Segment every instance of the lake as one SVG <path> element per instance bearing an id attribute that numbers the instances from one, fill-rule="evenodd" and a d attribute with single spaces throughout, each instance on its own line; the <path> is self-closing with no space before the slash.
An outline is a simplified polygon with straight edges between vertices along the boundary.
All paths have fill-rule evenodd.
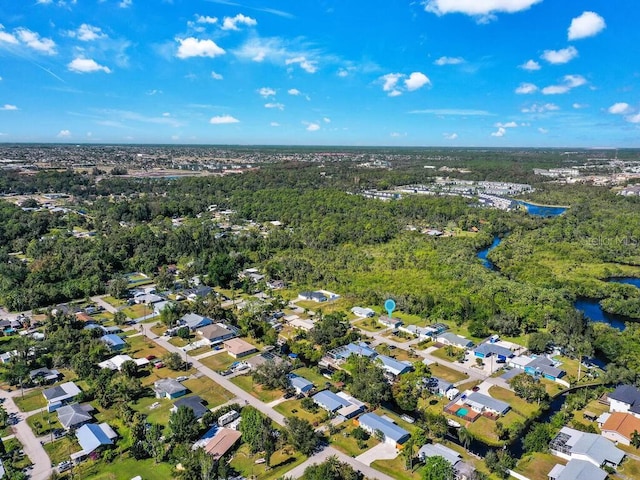
<path id="1" fill-rule="evenodd" d="M 566 211 L 568 207 L 556 206 L 545 206 L 537 205 L 522 201 L 518 201 L 517 203 L 525 207 L 527 211 L 530 215 L 544 217 L 554 217 L 560 215 Z"/>
<path id="2" fill-rule="evenodd" d="M 492 244 L 488 247 L 478 252 L 477 256 L 485 267 L 491 270 L 496 270 L 495 266 L 487 257 L 490 251 L 496 247 L 501 243 L 502 239 L 496 236 L 493 240 Z"/>
<path id="3" fill-rule="evenodd" d="M 634 277 L 613 277 L 606 280 L 609 282 L 617 283 L 633 285 L 638 288 L 640 288 L 640 278 Z"/>
<path id="4" fill-rule="evenodd" d="M 625 329 L 625 322 L 625 317 L 617 315 L 610 314 L 602 310 L 598 300 L 584 298 L 580 298 L 574 302 L 574 307 L 578 310 L 583 312 L 585 316 L 591 321 L 610 324 L 609 325 L 621 331 Z M 626 319 L 628 322 L 631 319 Z"/>

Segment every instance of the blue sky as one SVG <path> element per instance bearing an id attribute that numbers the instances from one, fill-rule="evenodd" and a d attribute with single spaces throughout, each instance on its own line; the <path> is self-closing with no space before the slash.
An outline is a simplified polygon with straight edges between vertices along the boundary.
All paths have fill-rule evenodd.
<path id="1" fill-rule="evenodd" d="M 7 0 L 0 2 L 0 142 L 266 144 L 456 146 L 513 146 L 640 147 L 640 30 L 637 25 L 640 9 L 638 0 L 366 0 L 130 0 Z"/>

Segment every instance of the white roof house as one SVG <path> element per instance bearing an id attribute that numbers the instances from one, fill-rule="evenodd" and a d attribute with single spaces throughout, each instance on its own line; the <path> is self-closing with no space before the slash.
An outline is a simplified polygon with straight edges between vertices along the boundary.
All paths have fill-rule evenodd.
<path id="1" fill-rule="evenodd" d="M 67 382 L 43 391 L 43 395 L 48 403 L 48 412 L 56 411 L 55 410 L 64 404 L 74 399 L 81 391 L 79 387 L 73 382 Z"/>
<path id="2" fill-rule="evenodd" d="M 621 463 L 625 455 L 625 453 L 614 445 L 611 441 L 599 435 L 580 431 L 564 426 L 550 444 L 550 452 L 568 460 L 583 460 L 589 462 L 595 466 L 600 467 L 604 465 L 615 467 Z"/>

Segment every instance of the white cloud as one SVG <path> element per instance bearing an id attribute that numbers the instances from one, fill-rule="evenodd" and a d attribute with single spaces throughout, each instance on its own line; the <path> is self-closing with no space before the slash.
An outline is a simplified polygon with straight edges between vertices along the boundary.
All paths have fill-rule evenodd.
<path id="1" fill-rule="evenodd" d="M 557 50 L 545 50 L 541 56 L 543 59 L 552 64 L 562 64 L 567 63 L 578 56 L 578 50 L 572 46 L 566 47 L 568 48 Z"/>
<path id="2" fill-rule="evenodd" d="M 132 0 L 121 0 L 119 4 L 119 7 L 122 8 L 127 8 L 131 6 L 132 4 Z"/>
<path id="3" fill-rule="evenodd" d="M 491 133 L 491 136 L 496 137 L 503 137 L 506 133 L 506 129 L 503 127 L 499 127 L 497 131 Z"/>
<path id="4" fill-rule="evenodd" d="M 524 63 L 524 64 L 520 65 L 520 69 L 521 68 L 528 71 L 536 71 L 541 69 L 541 67 L 539 63 L 531 59 Z"/>
<path id="5" fill-rule="evenodd" d="M 511 122 L 507 122 L 505 123 L 499 122 L 493 125 L 496 127 L 501 128 L 514 128 L 518 127 L 518 124 L 516 122 L 512 121 Z"/>
<path id="6" fill-rule="evenodd" d="M 294 88 L 292 88 L 287 91 L 287 92 L 289 95 L 296 96 L 301 95 L 301 93 L 298 89 Z"/>
<path id="7" fill-rule="evenodd" d="M 631 109 L 630 105 L 628 103 L 624 102 L 619 102 L 614 104 L 608 108 L 608 112 L 612 114 L 625 114 L 630 113 Z"/>
<path id="8" fill-rule="evenodd" d="M 154 89 L 153 89 L 146 92 L 146 95 L 153 96 L 158 94 L 162 94 L 163 92 L 162 90 Z"/>
<path id="9" fill-rule="evenodd" d="M 58 138 L 68 138 L 71 136 L 71 132 L 72 131 L 64 129 L 66 130 L 61 130 L 57 135 Z"/>
<path id="10" fill-rule="evenodd" d="M 513 13 L 528 9 L 533 5 L 543 0 L 424 0 L 425 10 L 439 15 L 443 15 L 451 13 L 460 13 L 476 17 L 482 22 L 485 22 L 494 19 L 496 13 Z"/>
<path id="11" fill-rule="evenodd" d="M 388 96 L 393 97 L 399 96 L 403 94 L 402 93 L 400 90 L 395 89 L 388 93 Z"/>
<path id="12" fill-rule="evenodd" d="M 193 37 L 189 37 L 184 39 L 176 38 L 176 41 L 180 43 L 176 55 L 177 57 L 183 59 L 194 57 L 209 57 L 213 58 L 217 56 L 225 54 L 225 50 L 220 47 L 213 41 L 208 39 L 206 40 L 200 40 Z"/>
<path id="13" fill-rule="evenodd" d="M 399 73 L 390 73 L 381 77 L 381 80 L 383 80 L 383 91 L 389 92 L 394 91 L 399 79 L 403 77 L 403 75 Z"/>
<path id="14" fill-rule="evenodd" d="M 5 31 L 4 32 L 4 27 L 1 23 L 0 26 L 0 43 L 7 43 L 15 45 L 19 44 L 19 42 L 15 35 L 9 33 Z"/>
<path id="15" fill-rule="evenodd" d="M 216 80 L 223 80 L 223 75 L 218 73 L 214 71 L 212 71 L 211 74 L 211 78 L 215 79 Z"/>
<path id="16" fill-rule="evenodd" d="M 315 123 L 308 123 L 306 129 L 308 131 L 317 131 L 321 128 L 319 124 Z"/>
<path id="17" fill-rule="evenodd" d="M 450 140 L 455 140 L 458 138 L 458 134 L 456 133 L 444 133 L 443 136 L 445 139 Z"/>
<path id="18" fill-rule="evenodd" d="M 638 114 L 628 116 L 624 118 L 629 122 L 635 124 L 640 123 L 640 113 L 636 113 Z"/>
<path id="19" fill-rule="evenodd" d="M 281 125 L 277 122 L 271 122 L 270 125 L 272 127 L 278 127 Z"/>
<path id="20" fill-rule="evenodd" d="M 347 69 L 343 68 L 342 68 L 338 70 L 337 75 L 342 78 L 346 77 L 349 75 L 349 71 Z"/>
<path id="21" fill-rule="evenodd" d="M 272 88 L 268 87 L 263 87 L 256 91 L 261 95 L 261 96 L 265 98 L 276 95 L 276 90 Z"/>
<path id="22" fill-rule="evenodd" d="M 197 15 L 196 16 L 196 22 L 199 23 L 210 24 L 214 24 L 218 22 L 218 18 L 216 17 Z"/>
<path id="23" fill-rule="evenodd" d="M 161 114 L 163 115 L 161 116 L 165 117 L 169 117 L 172 115 L 168 112 L 165 112 Z"/>
<path id="24" fill-rule="evenodd" d="M 461 109 L 424 109 L 420 110 L 413 110 L 408 113 L 413 114 L 431 114 L 445 116 L 489 116 L 493 114 L 485 110 Z"/>
<path id="25" fill-rule="evenodd" d="M 245 25 L 250 27 L 257 25 L 257 21 L 250 17 L 246 16 L 242 14 L 238 14 L 234 17 L 224 17 L 222 27 L 220 27 L 224 30 L 232 30 L 236 31 L 239 30 L 238 25 Z"/>
<path id="26" fill-rule="evenodd" d="M 554 85 L 548 86 L 542 89 L 542 93 L 546 95 L 563 94 L 567 93 L 572 89 L 586 84 L 587 80 L 583 76 L 579 75 L 565 75 L 563 78 L 563 83 L 559 85 Z"/>
<path id="27" fill-rule="evenodd" d="M 588 108 L 589 105 L 587 104 L 576 103 L 578 102 L 572 104 L 572 108 L 577 109 L 581 109 Z"/>
<path id="28" fill-rule="evenodd" d="M 227 124 L 239 123 L 239 120 L 230 115 L 222 115 L 220 116 L 215 116 L 210 119 L 209 123 L 214 125 Z"/>
<path id="29" fill-rule="evenodd" d="M 407 136 L 407 134 L 406 132 L 402 133 L 398 132 L 392 132 L 391 131 L 390 136 L 394 138 L 405 137 Z"/>
<path id="30" fill-rule="evenodd" d="M 331 123 L 331 119 L 327 117 L 323 117 L 323 121 L 326 123 Z"/>
<path id="31" fill-rule="evenodd" d="M 316 61 L 309 60 L 304 56 L 299 56 L 285 60 L 285 65 L 297 64 L 304 70 L 309 73 L 315 73 L 318 69 Z"/>
<path id="32" fill-rule="evenodd" d="M 10 104 L 4 104 L 1 108 L 0 106 L 0 110 L 5 111 L 14 111 L 18 110 L 18 107 L 14 105 Z"/>
<path id="33" fill-rule="evenodd" d="M 456 65 L 460 64 L 465 63 L 465 60 L 461 57 L 452 57 L 442 56 L 435 61 L 434 64 L 439 66 L 450 65 Z"/>
<path id="34" fill-rule="evenodd" d="M 277 109 L 282 111 L 286 107 L 281 103 L 271 102 L 265 104 L 264 107 L 270 109 Z"/>
<path id="35" fill-rule="evenodd" d="M 430 85 L 431 83 L 430 79 L 424 74 L 420 72 L 412 72 L 409 76 L 404 82 L 406 87 L 408 91 L 414 91 L 426 85 Z"/>
<path id="36" fill-rule="evenodd" d="M 542 134 L 546 134 L 550 131 L 548 129 L 540 127 L 539 129 L 538 127 L 538 132 Z"/>
<path id="37" fill-rule="evenodd" d="M 566 85 L 570 88 L 575 88 L 586 84 L 588 82 L 587 81 L 583 76 L 579 75 L 565 75 L 563 79 Z"/>
<path id="38" fill-rule="evenodd" d="M 39 34 L 31 31 L 25 28 L 19 28 L 15 30 L 18 39 L 30 48 L 40 53 L 51 55 L 56 54 L 56 44 L 52 39 L 46 38 L 41 38 Z"/>
<path id="39" fill-rule="evenodd" d="M 88 24 L 83 24 L 76 30 L 68 31 L 68 35 L 73 38 L 83 41 L 93 41 L 99 39 L 107 38 L 107 35 L 98 27 L 93 26 Z"/>
<path id="40" fill-rule="evenodd" d="M 549 95 L 562 94 L 566 93 L 571 89 L 566 85 L 553 85 L 542 88 L 542 93 L 545 95 Z"/>
<path id="41" fill-rule="evenodd" d="M 106 73 L 111 73 L 111 71 L 108 67 L 98 64 L 95 60 L 83 57 L 77 57 L 67 65 L 69 70 L 78 73 L 91 73 L 95 72 L 102 71 Z"/>
<path id="42" fill-rule="evenodd" d="M 526 107 L 522 109 L 521 108 L 521 112 L 526 113 L 543 113 L 551 111 L 556 111 L 561 108 L 555 104 L 551 103 L 547 103 L 545 104 L 533 104 L 529 107 Z"/>
<path id="43" fill-rule="evenodd" d="M 530 94 L 535 93 L 538 89 L 538 88 L 535 84 L 529 83 L 521 83 L 519 87 L 516 88 L 515 93 L 518 94 Z"/>
<path id="44" fill-rule="evenodd" d="M 568 32 L 568 40 L 575 40 L 594 36 L 603 30 L 606 26 L 604 19 L 601 16 L 594 12 L 586 11 L 579 16 L 572 19 Z"/>

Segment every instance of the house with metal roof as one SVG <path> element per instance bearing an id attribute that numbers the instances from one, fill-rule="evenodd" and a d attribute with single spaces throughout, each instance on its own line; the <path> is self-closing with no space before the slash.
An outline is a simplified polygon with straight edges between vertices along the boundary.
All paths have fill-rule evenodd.
<path id="1" fill-rule="evenodd" d="M 208 410 L 204 404 L 204 400 L 198 395 L 193 396 L 185 397 L 180 398 L 174 402 L 173 406 L 170 411 L 175 414 L 181 406 L 192 409 L 196 419 L 200 419 Z"/>
<path id="2" fill-rule="evenodd" d="M 329 390 L 324 390 L 319 392 L 312 396 L 312 398 L 317 405 L 331 413 L 335 413 L 341 408 L 350 406 L 350 402 L 340 397 L 334 393 Z"/>
<path id="3" fill-rule="evenodd" d="M 77 395 L 81 392 L 80 388 L 73 382 L 67 382 L 44 390 L 43 395 L 47 402 L 48 408 L 48 412 L 53 412 L 65 404 L 74 400 Z"/>
<path id="4" fill-rule="evenodd" d="M 294 374 L 290 374 L 289 379 L 291 387 L 294 388 L 297 394 L 305 394 L 309 392 L 314 389 L 314 384 L 305 378 Z"/>
<path id="5" fill-rule="evenodd" d="M 421 327 L 414 325 L 401 325 L 396 328 L 401 331 L 412 335 L 422 340 L 430 339 L 434 332 L 433 328 L 427 327 Z"/>
<path id="6" fill-rule="evenodd" d="M 168 378 L 164 378 L 166 379 L 161 379 L 154 382 L 154 389 L 157 398 L 165 398 L 172 399 L 180 397 L 186 394 L 187 390 L 181 383 L 174 379 Z"/>
<path id="7" fill-rule="evenodd" d="M 32 381 L 37 381 L 47 383 L 52 383 L 60 379 L 61 375 L 59 371 L 55 369 L 51 370 L 45 367 L 37 369 L 30 371 L 29 376 Z"/>
<path id="8" fill-rule="evenodd" d="M 444 380 L 437 377 L 433 377 L 424 378 L 423 383 L 430 392 L 437 395 L 443 396 L 447 394 L 447 392 L 453 388 L 453 383 Z"/>
<path id="9" fill-rule="evenodd" d="M 351 309 L 351 312 L 358 317 L 365 318 L 369 318 L 375 316 L 375 311 L 369 308 L 365 308 L 359 307 L 356 306 Z"/>
<path id="10" fill-rule="evenodd" d="M 408 362 L 402 362 L 395 359 L 391 357 L 383 355 L 378 355 L 375 359 L 376 362 L 379 362 L 385 371 L 394 377 L 399 376 L 412 370 L 412 365 Z"/>
<path id="11" fill-rule="evenodd" d="M 401 449 L 401 445 L 409 439 L 410 433 L 392 422 L 373 413 L 366 413 L 357 418 L 358 425 L 373 436 L 376 431 L 381 431 L 384 436 L 384 442 L 395 446 Z"/>
<path id="12" fill-rule="evenodd" d="M 104 446 L 112 445 L 114 440 L 117 436 L 113 429 L 106 423 L 100 424 L 86 424 L 80 427 L 76 432 L 76 437 L 82 449 L 80 452 L 76 452 L 71 456 L 74 461 L 87 456 Z"/>
<path id="13" fill-rule="evenodd" d="M 403 321 L 400 319 L 395 317 L 391 317 L 384 315 L 383 315 L 379 317 L 378 322 L 387 328 L 397 328 L 403 324 Z"/>
<path id="14" fill-rule="evenodd" d="M 466 395 L 463 402 L 475 411 L 481 413 L 487 412 L 499 415 L 505 415 L 511 408 L 509 404 L 486 395 L 479 392 L 473 392 Z"/>
<path id="15" fill-rule="evenodd" d="M 571 460 L 566 465 L 556 464 L 551 471 L 547 475 L 549 480 L 605 480 L 608 474 L 603 470 L 595 466 L 591 463 L 583 460 Z"/>
<path id="16" fill-rule="evenodd" d="M 577 459 L 587 461 L 597 467 L 607 466 L 614 467 L 618 466 L 624 458 L 625 453 L 614 445 L 611 441 L 599 435 L 580 431 L 567 427 L 563 427 L 558 434 L 552 441 L 549 446 L 551 453 L 567 460 Z"/>
<path id="17" fill-rule="evenodd" d="M 533 357 L 533 358 L 524 368 L 525 373 L 527 373 L 533 376 L 541 376 L 550 380 L 555 381 L 565 375 L 564 371 L 556 367 L 557 363 L 550 359 L 544 356 Z"/>
<path id="18" fill-rule="evenodd" d="M 438 335 L 436 341 L 445 345 L 451 345 L 458 348 L 467 349 L 473 347 L 473 342 L 470 340 L 455 334 L 451 332 L 446 332 Z"/>
<path id="19" fill-rule="evenodd" d="M 355 355 L 362 356 L 370 358 L 374 357 L 378 355 L 376 351 L 370 348 L 367 344 L 363 342 L 356 343 L 350 343 L 344 346 L 339 347 L 328 352 L 328 356 L 336 360 L 344 360 L 348 359 L 351 355 Z"/>
<path id="20" fill-rule="evenodd" d="M 302 300 L 309 300 L 320 303 L 328 301 L 327 296 L 323 292 L 317 291 L 304 291 L 299 293 L 298 298 Z"/>
<path id="21" fill-rule="evenodd" d="M 193 331 L 208 325 L 210 325 L 214 322 L 209 318 L 193 313 L 187 313 L 181 317 L 179 322 L 181 325 L 189 327 L 190 330 Z"/>
<path id="22" fill-rule="evenodd" d="M 113 357 L 104 361 L 99 363 L 98 366 L 101 368 L 107 368 L 111 370 L 120 370 L 125 362 L 129 361 L 133 361 L 138 367 L 150 364 L 148 359 L 144 358 L 138 359 L 134 359 L 128 355 L 119 354 Z"/>
<path id="23" fill-rule="evenodd" d="M 90 413 L 95 409 L 89 404 L 82 404 L 74 404 L 63 406 L 57 409 L 58 420 L 63 427 L 67 430 L 76 429 L 92 420 L 92 416 Z"/>
<path id="24" fill-rule="evenodd" d="M 106 344 L 109 349 L 113 351 L 119 351 L 126 348 L 127 344 L 121 337 L 115 334 L 106 334 L 99 338 L 105 344 Z"/>
<path id="25" fill-rule="evenodd" d="M 630 413 L 637 417 L 640 417 L 640 390 L 632 385 L 620 385 L 612 392 L 608 394 L 610 412 L 615 412 Z"/>
<path id="26" fill-rule="evenodd" d="M 476 347 L 473 351 L 475 356 L 479 358 L 487 358 L 492 356 L 496 357 L 498 361 L 506 362 L 506 360 L 514 356 L 514 353 L 510 349 L 501 346 L 494 343 L 488 342 L 484 342 Z"/>

